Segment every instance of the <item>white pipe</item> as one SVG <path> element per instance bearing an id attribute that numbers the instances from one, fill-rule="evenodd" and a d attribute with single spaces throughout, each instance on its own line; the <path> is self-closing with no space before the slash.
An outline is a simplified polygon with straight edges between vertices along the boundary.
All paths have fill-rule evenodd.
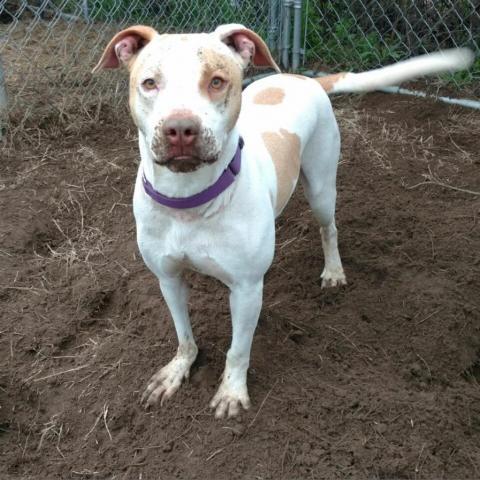
<path id="1" fill-rule="evenodd" d="M 377 90 L 386 93 L 391 93 L 400 94 L 419 97 L 424 98 L 432 98 L 444 102 L 444 103 L 460 105 L 469 108 L 480 109 L 480 101 L 473 100 L 467 99 L 460 99 L 442 96 L 432 95 L 422 91 L 416 91 L 399 87 L 397 86 L 393 86 L 391 87 L 386 87 L 380 88 Z"/>
<path id="2" fill-rule="evenodd" d="M 480 101 L 467 99 L 461 99 L 429 94 L 423 91 L 406 89 L 399 86 L 391 86 L 389 87 L 384 87 L 376 89 L 376 90 L 381 92 L 399 94 L 431 99 L 449 104 L 461 105 L 468 108 L 479 109 L 480 111 Z M 302 75 L 313 78 L 330 75 L 328 73 L 309 70 L 309 71 L 302 72 Z"/>

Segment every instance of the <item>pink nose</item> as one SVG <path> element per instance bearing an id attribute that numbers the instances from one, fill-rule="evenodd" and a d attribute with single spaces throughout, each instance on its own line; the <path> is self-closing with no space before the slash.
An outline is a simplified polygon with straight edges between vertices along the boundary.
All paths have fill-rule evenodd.
<path id="1" fill-rule="evenodd" d="M 192 146 L 198 136 L 200 128 L 200 123 L 195 117 L 181 116 L 171 116 L 165 120 L 165 121 L 162 129 L 166 139 L 171 146 Z"/>

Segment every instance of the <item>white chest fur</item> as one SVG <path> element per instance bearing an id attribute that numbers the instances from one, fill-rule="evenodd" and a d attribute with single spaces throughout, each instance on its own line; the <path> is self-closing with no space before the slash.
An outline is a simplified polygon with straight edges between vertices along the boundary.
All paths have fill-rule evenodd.
<path id="1" fill-rule="evenodd" d="M 137 240 L 139 249 L 146 264 L 158 277 L 177 275 L 187 268 L 215 277 L 230 287 L 232 283 L 251 273 L 253 263 L 260 271 L 270 263 L 273 255 L 274 235 L 274 221 L 271 211 L 263 201 L 255 211 L 254 205 L 244 201 L 240 202 L 236 199 L 244 197 L 242 191 L 246 187 L 248 172 L 245 167 L 242 177 L 243 183 L 238 178 L 238 183 L 231 186 L 232 191 L 224 198 L 218 198 L 218 205 L 211 205 L 212 212 L 192 210 L 174 210 L 157 204 L 145 194 L 141 181 L 137 179 L 134 196 L 134 210 L 137 226 Z"/>

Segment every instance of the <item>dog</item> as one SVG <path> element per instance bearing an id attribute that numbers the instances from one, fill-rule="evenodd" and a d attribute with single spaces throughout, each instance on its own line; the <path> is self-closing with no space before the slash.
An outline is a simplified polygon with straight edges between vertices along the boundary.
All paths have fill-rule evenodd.
<path id="1" fill-rule="evenodd" d="M 473 53 L 466 49 L 456 49 L 416 58 L 361 74 L 343 73 L 312 79 L 300 75 L 282 74 L 263 40 L 254 32 L 238 24 L 221 25 L 212 33 L 162 35 L 149 26 L 134 26 L 117 33 L 109 43 L 94 71 L 124 66 L 130 71 L 129 108 L 134 122 L 138 128 L 141 160 L 135 186 L 133 205 L 139 249 L 146 265 L 158 278 L 162 294 L 173 318 L 179 345 L 175 357 L 152 377 L 141 399 L 147 407 L 170 398 L 187 378 L 198 351 L 191 328 L 188 310 L 188 287 L 183 277 L 184 270 L 191 269 L 215 277 L 229 287 L 232 324 L 232 340 L 220 385 L 210 404 L 217 418 L 232 417 L 251 406 L 246 383 L 251 346 L 262 304 L 263 279 L 274 257 L 276 216 L 280 215 L 300 179 L 307 199 L 319 224 L 325 264 L 322 274 L 322 287 L 334 287 L 347 283 L 338 248 L 335 220 L 336 174 L 340 151 L 340 135 L 328 94 L 340 92 L 365 92 L 423 75 L 466 68 L 472 61 Z M 242 93 L 243 72 L 249 64 L 271 68 L 279 73 L 254 82 Z"/>

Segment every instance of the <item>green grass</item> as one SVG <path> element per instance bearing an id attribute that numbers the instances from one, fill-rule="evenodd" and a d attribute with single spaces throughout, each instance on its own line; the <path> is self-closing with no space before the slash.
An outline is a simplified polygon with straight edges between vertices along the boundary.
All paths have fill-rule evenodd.
<path id="1" fill-rule="evenodd" d="M 451 74 L 447 74 L 441 75 L 442 80 L 448 83 L 451 82 L 455 83 L 459 88 L 470 86 L 477 82 L 477 85 L 480 81 L 480 57 L 478 57 L 470 68 L 471 69 L 459 71 Z"/>
<path id="2" fill-rule="evenodd" d="M 468 45 L 475 36 L 475 31 L 459 27 L 459 19 L 448 5 L 438 2 L 434 14 L 425 6 L 421 7 L 421 11 L 412 12 L 408 3 L 402 11 L 403 19 L 416 24 L 412 27 L 416 36 L 408 41 L 406 33 L 398 33 L 405 29 L 405 23 L 395 21 L 399 14 L 399 4 L 395 7 L 394 2 L 382 4 L 383 11 L 376 11 L 372 8 L 360 7 L 357 1 L 310 0 L 308 4 L 309 8 L 304 10 L 304 25 L 307 25 L 306 44 L 306 68 L 316 68 L 320 65 L 334 69 L 347 69 L 353 71 L 361 71 L 393 63 L 401 59 L 420 54 L 426 50 L 435 51 L 441 48 L 452 48 L 455 44 Z M 471 68 L 454 74 L 446 74 L 440 77 L 446 83 L 452 83 L 459 87 L 471 85 L 480 79 L 480 59 L 477 59 Z M 473 8 L 469 2 L 461 0 L 455 4 L 455 11 L 467 22 Z M 432 19 L 432 24 L 417 22 L 419 15 Z M 392 23 L 397 26 L 397 34 L 393 32 Z M 437 15 L 437 22 L 433 21 L 433 15 Z M 365 16 L 368 10 L 369 17 Z"/>

